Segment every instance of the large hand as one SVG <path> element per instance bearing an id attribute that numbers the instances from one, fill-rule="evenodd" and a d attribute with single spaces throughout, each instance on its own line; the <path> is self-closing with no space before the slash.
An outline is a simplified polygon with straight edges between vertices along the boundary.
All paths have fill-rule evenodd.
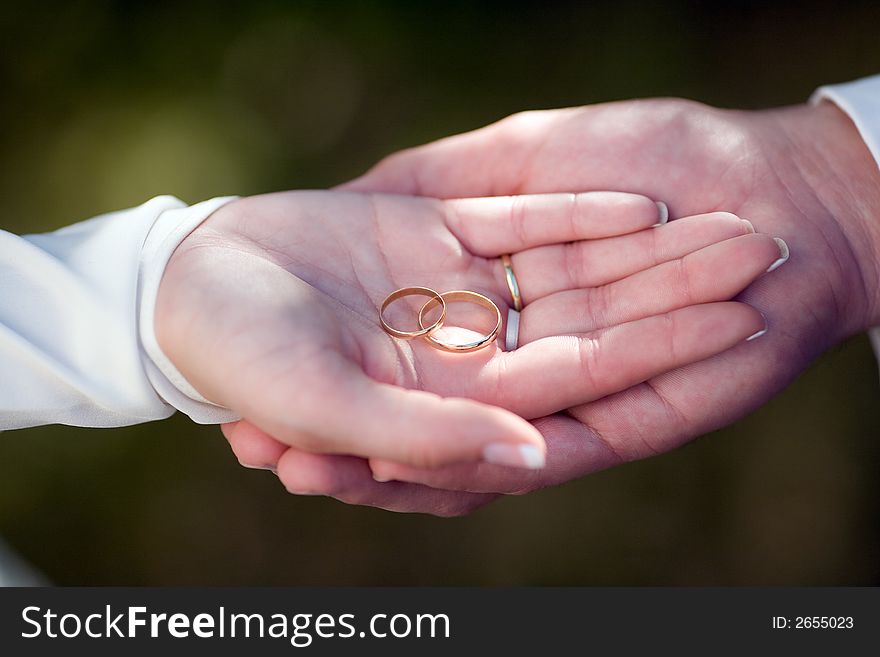
<path id="1" fill-rule="evenodd" d="M 426 470 L 373 461 L 376 477 L 415 481 L 442 488 L 476 491 L 522 492 L 554 484 L 621 462 L 665 452 L 698 435 L 731 422 L 767 401 L 828 347 L 880 320 L 877 261 L 880 190 L 876 166 L 850 121 L 833 106 L 801 107 L 762 112 L 725 112 L 687 101 L 660 100 L 619 103 L 558 111 L 522 113 L 487 128 L 391 156 L 348 188 L 404 192 L 442 197 L 560 190 L 629 189 L 667 200 L 674 215 L 726 208 L 752 220 L 759 230 L 783 236 L 795 254 L 790 264 L 750 288 L 742 298 L 762 310 L 770 323 L 767 337 L 716 357 L 655 378 L 619 393 L 534 423 L 546 437 L 549 449 L 547 467 L 539 473 L 521 473 L 485 465 Z M 433 511 L 386 494 L 371 481 L 351 478 L 340 485 L 329 480 L 324 491 L 348 500 L 410 510 Z M 264 435 L 250 444 L 270 446 Z M 302 474 L 291 467 L 284 474 L 292 478 Z"/>
<path id="2" fill-rule="evenodd" d="M 181 244 L 168 265 L 159 292 L 155 321 L 159 343 L 188 380 L 208 399 L 235 410 L 278 439 L 305 450 L 388 459 L 420 467 L 479 460 L 526 468 L 544 465 L 544 444 L 540 433 L 526 421 L 621 390 L 658 373 L 724 350 L 764 327 L 760 314 L 742 303 L 720 303 L 681 308 L 691 303 L 730 297 L 729 288 L 746 286 L 776 255 L 775 244 L 768 236 L 751 234 L 693 255 L 694 268 L 710 268 L 716 258 L 744 258 L 749 264 L 699 299 L 682 299 L 677 266 L 658 264 L 717 241 L 748 232 L 748 225 L 729 215 L 712 222 L 692 221 L 650 229 L 658 220 L 658 206 L 646 197 L 619 193 L 566 194 L 449 201 L 340 192 L 299 192 L 248 198 L 222 207 Z M 377 323 L 377 309 L 385 296 L 400 286 L 425 285 L 439 290 L 468 289 L 485 293 L 503 308 L 508 293 L 499 254 L 512 253 L 526 297 L 545 311 L 522 313 L 520 350 L 505 353 L 495 344 L 470 354 L 441 353 L 422 340 L 402 341 L 388 336 Z M 591 258 L 590 280 L 599 283 L 634 275 L 610 290 L 628 299 L 604 315 L 561 311 L 588 281 L 572 277 L 566 264 L 573 249 Z M 450 304 L 446 325 L 453 325 L 462 309 Z M 604 330 L 613 310 L 615 330 Z"/>

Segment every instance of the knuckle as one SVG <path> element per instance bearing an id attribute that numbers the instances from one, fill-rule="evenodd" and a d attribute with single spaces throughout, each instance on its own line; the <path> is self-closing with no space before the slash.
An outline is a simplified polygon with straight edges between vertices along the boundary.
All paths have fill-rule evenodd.
<path id="1" fill-rule="evenodd" d="M 666 344 L 665 346 L 667 357 L 670 363 L 674 363 L 678 362 L 680 350 L 678 343 L 678 335 L 676 313 L 672 312 L 660 315 L 659 319 L 663 324 L 663 333 Z"/>
<path id="2" fill-rule="evenodd" d="M 529 236 L 526 201 L 523 197 L 517 196 L 512 199 L 510 209 L 510 225 L 519 244 L 526 245 L 530 243 Z"/>
<path id="3" fill-rule="evenodd" d="M 570 193 L 566 195 L 566 206 L 569 235 L 574 236 L 580 234 L 579 227 L 584 221 L 583 215 L 584 215 L 582 202 L 584 198 L 584 193 Z"/>
<path id="4" fill-rule="evenodd" d="M 572 242 L 563 244 L 562 249 L 563 271 L 565 271 L 570 288 L 579 288 L 589 284 L 587 279 L 588 274 L 581 242 Z"/>
<path id="5" fill-rule="evenodd" d="M 692 278 L 693 274 L 690 263 L 690 260 L 688 256 L 675 260 L 673 265 L 674 277 L 674 288 L 677 292 L 681 303 L 685 305 L 691 305 L 695 302 L 693 293 Z"/>
<path id="6" fill-rule="evenodd" d="M 540 115 L 540 110 L 524 110 L 522 111 L 515 112 L 500 120 L 498 124 L 507 127 L 515 128 L 524 123 L 530 122 Z"/>
<path id="7" fill-rule="evenodd" d="M 371 173 L 386 172 L 390 170 L 394 170 L 402 166 L 410 160 L 415 150 L 414 148 L 406 148 L 385 156 L 378 161 L 370 170 Z"/>
<path id="8" fill-rule="evenodd" d="M 406 453 L 406 462 L 413 466 L 423 468 L 436 468 L 446 463 L 446 456 L 444 451 L 438 441 L 424 441 L 420 440 L 412 443 Z"/>
<path id="9" fill-rule="evenodd" d="M 613 307 L 612 298 L 612 291 L 609 285 L 605 285 L 587 290 L 586 295 L 587 320 L 590 327 L 608 326 L 612 324 L 609 316 Z"/>
<path id="10" fill-rule="evenodd" d="M 587 389 L 593 391 L 597 389 L 596 383 L 600 378 L 598 374 L 601 370 L 603 359 L 601 355 L 601 343 L 599 339 L 592 337 L 584 337 L 582 338 L 577 338 L 577 356 L 579 364 L 579 372 Z"/>

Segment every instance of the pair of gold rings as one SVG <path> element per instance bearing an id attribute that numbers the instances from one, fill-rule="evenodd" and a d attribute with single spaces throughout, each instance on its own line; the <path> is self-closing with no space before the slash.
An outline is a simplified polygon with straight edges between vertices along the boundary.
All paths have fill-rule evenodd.
<path id="1" fill-rule="evenodd" d="M 414 286 L 398 289 L 387 296 L 380 307 L 379 318 L 382 328 L 390 335 L 402 339 L 424 338 L 431 346 L 444 351 L 460 353 L 473 351 L 486 347 L 496 339 L 502 324 L 502 315 L 496 304 L 484 295 L 468 290 L 452 290 L 441 294 L 427 287 Z M 496 321 L 493 330 L 475 341 L 464 343 L 450 343 L 438 339 L 432 334 L 443 326 L 447 311 L 446 301 L 468 301 L 482 306 L 492 311 Z M 414 331 L 404 331 L 393 327 L 385 320 L 385 311 L 391 303 L 401 298 L 414 295 L 429 296 L 428 301 L 420 308 L 418 315 L 419 330 Z M 518 283 L 512 267 L 511 257 L 505 254 L 500 257 L 513 303 L 513 308 L 508 308 L 508 320 L 504 346 L 508 352 L 517 348 L 519 328 L 519 315 L 523 308 L 523 303 Z M 426 327 L 425 320 L 427 313 L 439 306 L 441 311 L 436 321 Z"/>
<path id="2" fill-rule="evenodd" d="M 478 350 L 487 346 L 496 339 L 502 324 L 501 312 L 492 300 L 479 293 L 467 290 L 452 290 L 441 294 L 429 288 L 417 286 L 398 289 L 387 296 L 380 307 L 379 316 L 381 327 L 392 336 L 402 339 L 424 338 L 432 347 L 444 351 L 456 353 L 464 353 Z M 487 334 L 474 341 L 463 343 L 453 343 L 440 340 L 432 334 L 443 326 L 447 312 L 447 301 L 465 301 L 475 303 L 492 311 L 495 319 L 494 328 Z M 400 298 L 414 295 L 430 297 L 420 309 L 418 315 L 419 330 L 414 331 L 404 331 L 393 327 L 385 320 L 385 311 L 391 303 Z M 438 317 L 433 323 L 426 326 L 426 315 L 438 305 L 442 309 Z"/>

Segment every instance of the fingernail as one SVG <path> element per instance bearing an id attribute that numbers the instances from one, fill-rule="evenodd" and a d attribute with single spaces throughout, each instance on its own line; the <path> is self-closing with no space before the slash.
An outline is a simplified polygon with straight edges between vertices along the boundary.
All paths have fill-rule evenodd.
<path id="1" fill-rule="evenodd" d="M 377 473 L 373 472 L 372 477 L 375 481 L 382 483 L 383 483 L 391 481 L 391 478 L 385 476 Z"/>
<path id="2" fill-rule="evenodd" d="M 255 465 L 251 464 L 241 463 L 242 466 L 249 469 L 262 470 L 267 470 L 277 474 L 277 470 L 274 466 L 262 465 Z"/>
<path id="3" fill-rule="evenodd" d="M 669 214 L 668 207 L 664 202 L 660 201 L 655 202 L 659 212 L 659 218 L 657 223 L 653 225 L 654 227 L 661 226 L 667 223 L 669 218 Z"/>
<path id="4" fill-rule="evenodd" d="M 764 320 L 764 328 L 758 331 L 746 338 L 746 342 L 754 340 L 762 336 L 767 333 L 768 329 L 768 325 L 765 316 L 761 313 Z"/>
<path id="5" fill-rule="evenodd" d="M 746 225 L 748 232 L 752 233 L 756 233 L 756 230 L 754 226 L 749 220 L 740 218 L 742 219 L 740 220 Z"/>
<path id="6" fill-rule="evenodd" d="M 530 469 L 539 469 L 545 466 L 545 455 L 537 446 L 525 444 L 516 445 L 507 443 L 493 443 L 486 446 L 483 451 L 483 457 L 486 462 L 499 465 Z"/>
<path id="7" fill-rule="evenodd" d="M 774 237 L 774 240 L 779 248 L 780 256 L 776 261 L 774 261 L 766 271 L 768 273 L 773 271 L 785 263 L 789 259 L 790 253 L 789 247 L 784 240 L 778 237 Z"/>

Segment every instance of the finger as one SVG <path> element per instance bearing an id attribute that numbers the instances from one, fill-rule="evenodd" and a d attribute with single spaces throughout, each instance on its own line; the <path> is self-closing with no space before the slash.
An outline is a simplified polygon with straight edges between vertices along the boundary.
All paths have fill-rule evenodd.
<path id="1" fill-rule="evenodd" d="M 380 459 L 370 459 L 369 464 L 374 478 L 378 481 L 393 481 L 415 483 L 444 490 L 480 493 L 522 494 L 565 482 L 577 477 L 620 464 L 623 460 L 603 442 L 598 434 L 585 425 L 564 414 L 556 414 L 535 420 L 534 424 L 542 433 L 548 446 L 547 465 L 540 471 L 525 471 L 488 464 L 458 464 L 434 469 L 420 468 Z"/>
<path id="2" fill-rule="evenodd" d="M 444 198 L 467 197 L 514 193 L 527 181 L 525 173 L 531 169 L 527 160 L 535 155 L 535 144 L 540 144 L 554 126 L 567 120 L 578 112 L 578 108 L 564 110 L 524 112 L 482 128 L 395 153 L 385 158 L 360 178 L 344 184 L 339 188 L 353 191 L 368 192 L 372 191 Z M 565 191 L 566 187 L 553 188 L 541 191 Z M 583 185 L 572 185 L 566 189 L 584 189 Z M 596 189 L 612 189 L 620 187 L 601 186 Z M 572 183 L 577 176 L 571 175 Z"/>
<path id="3" fill-rule="evenodd" d="M 493 257 L 539 246 L 579 240 L 602 238 L 638 231 L 659 223 L 666 223 L 669 214 L 664 205 L 641 195 L 618 192 L 588 192 L 567 194 L 538 194 L 534 195 L 455 199 L 444 202 L 446 224 L 472 254 Z"/>
<path id="4" fill-rule="evenodd" d="M 306 451 L 368 457 L 374 456 L 422 466 L 434 467 L 460 461 L 488 460 L 518 467 L 533 468 L 543 467 L 545 446 L 539 432 L 530 424 L 513 413 L 495 406 L 452 396 L 445 397 L 419 390 L 407 389 L 373 380 L 347 360 L 327 354 L 320 361 L 318 370 L 299 372 L 310 384 L 298 387 L 296 395 L 292 395 L 280 385 L 270 389 L 251 413 L 242 413 L 254 424 L 279 440 Z"/>
<path id="5" fill-rule="evenodd" d="M 494 495 L 465 495 L 457 493 L 444 493 L 423 487 L 397 483 L 384 485 L 373 480 L 365 461 L 353 457 L 313 454 L 296 450 L 276 440 L 246 420 L 221 426 L 236 456 L 244 464 L 260 463 L 258 467 L 275 470 L 289 492 L 304 495 L 324 495 L 333 497 L 347 503 L 371 506 L 399 512 L 420 512 L 443 516 L 455 516 L 469 513 L 494 499 Z M 278 469 L 283 456 L 284 466 Z"/>
<path id="6" fill-rule="evenodd" d="M 666 262 L 604 286 L 559 292 L 538 299 L 523 309 L 520 321 L 519 345 L 524 345 L 547 336 L 583 333 L 667 312 L 690 305 L 707 303 L 731 299 L 762 275 L 780 258 L 780 246 L 770 235 L 750 234 L 714 244 L 677 259 Z"/>
<path id="7" fill-rule="evenodd" d="M 627 388 L 659 374 L 712 356 L 764 331 L 766 327 L 763 317 L 756 309 L 741 303 L 725 302 L 693 306 L 582 335 L 549 337 L 540 339 L 514 351 L 499 354 L 471 371 L 463 372 L 456 384 L 469 398 L 490 398 L 497 404 L 527 418 L 541 417 Z"/>
<path id="8" fill-rule="evenodd" d="M 727 425 L 759 407 L 775 394 L 785 388 L 799 372 L 798 368 L 777 368 L 768 372 L 767 362 L 808 362 L 820 354 L 827 346 L 820 336 L 806 346 L 794 333 L 771 328 L 767 335 L 746 348 L 733 350 L 654 378 L 649 381 L 601 400 L 570 409 L 571 416 L 576 420 L 587 423 L 624 459 L 633 460 L 671 450 L 698 436 Z M 744 380 L 755 385 L 743 385 Z M 736 375 L 718 374 L 732 372 Z"/>
<path id="9" fill-rule="evenodd" d="M 726 425 L 765 403 L 767 398 L 787 385 L 797 370 L 766 380 L 767 359 L 803 359 L 802 346 L 784 332 L 771 330 L 766 337 L 676 370 L 662 374 L 638 385 L 587 404 L 569 409 L 566 416 L 561 414 L 533 421 L 544 436 L 547 447 L 547 465 L 542 471 L 533 473 L 483 464 L 459 464 L 436 469 L 425 469 L 374 459 L 370 463 L 376 479 L 405 481 L 450 490 L 476 492 L 519 493 L 559 484 L 621 463 L 649 457 L 675 449 L 695 437 Z M 813 357 L 823 348 L 818 340 L 814 353 L 806 354 L 807 359 Z M 760 385 L 743 386 L 743 380 L 760 381 Z M 719 372 L 736 371 L 736 376 L 719 376 Z"/>
<path id="10" fill-rule="evenodd" d="M 683 256 L 717 242 L 754 232 L 752 225 L 729 213 L 718 212 L 679 219 L 654 229 L 621 236 L 534 248 L 513 254 L 511 263 L 525 304 L 547 295 L 564 290 L 599 286 L 621 279 L 634 273 Z M 503 280 L 503 266 L 498 262 L 496 276 Z"/>
<path id="11" fill-rule="evenodd" d="M 273 438 L 246 420 L 221 425 L 221 431 L 226 438 L 234 454 L 241 465 L 248 468 L 259 469 L 275 470 L 279 459 L 289 447 L 285 444 Z"/>
<path id="12" fill-rule="evenodd" d="M 496 495 L 441 491 L 420 485 L 398 482 L 380 483 L 373 479 L 369 466 L 365 460 L 355 457 L 314 454 L 290 448 L 283 454 L 278 463 L 278 476 L 289 492 L 302 495 L 326 495 L 349 504 L 372 506 L 392 511 L 408 513 L 421 512 L 445 517 L 465 515 L 492 501 Z"/>

